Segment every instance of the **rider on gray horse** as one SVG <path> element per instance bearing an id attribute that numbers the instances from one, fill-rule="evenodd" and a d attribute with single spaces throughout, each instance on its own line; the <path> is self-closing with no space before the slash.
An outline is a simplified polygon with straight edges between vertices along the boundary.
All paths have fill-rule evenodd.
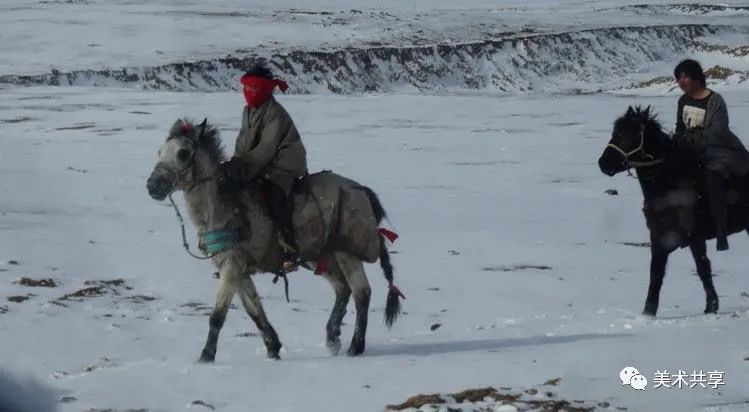
<path id="1" fill-rule="evenodd" d="M 293 209 L 291 191 L 293 184 L 307 173 L 306 151 L 299 134 L 289 114 L 273 95 L 274 88 L 278 87 L 285 92 L 288 87 L 284 81 L 273 77 L 271 70 L 261 63 L 252 66 L 241 78 L 246 105 L 243 109 L 240 131 L 236 140 L 234 157 L 222 164 L 224 174 L 232 185 L 246 183 L 258 178 L 267 202 L 270 216 L 280 231 L 286 243 L 296 249 L 293 233 L 292 222 Z M 296 258 L 287 250 L 284 266 L 289 266 Z"/>

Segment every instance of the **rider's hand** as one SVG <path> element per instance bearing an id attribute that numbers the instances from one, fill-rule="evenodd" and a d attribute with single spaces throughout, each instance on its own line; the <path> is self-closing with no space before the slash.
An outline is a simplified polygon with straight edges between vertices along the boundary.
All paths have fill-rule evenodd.
<path id="1" fill-rule="evenodd" d="M 221 169 L 223 177 L 228 180 L 232 180 L 238 182 L 245 180 L 244 178 L 246 169 L 246 165 L 244 161 L 236 157 L 232 157 L 231 159 L 221 164 Z"/>

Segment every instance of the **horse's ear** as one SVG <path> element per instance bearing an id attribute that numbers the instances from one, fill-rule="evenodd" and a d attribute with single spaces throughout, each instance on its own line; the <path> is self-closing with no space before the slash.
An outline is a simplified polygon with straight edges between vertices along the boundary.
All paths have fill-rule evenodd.
<path id="1" fill-rule="evenodd" d="M 204 119 L 200 124 L 198 127 L 198 134 L 197 139 L 200 140 L 204 137 L 206 128 L 207 128 L 207 118 L 204 118 Z"/>
<path id="2" fill-rule="evenodd" d="M 649 120 L 651 107 L 649 104 L 645 110 L 640 112 L 640 117 L 641 121 L 645 122 L 645 121 Z"/>
<path id="3" fill-rule="evenodd" d="M 629 105 L 627 112 L 626 111 L 626 116 L 634 116 L 635 114 L 635 112 L 631 105 L 630 107 Z"/>
<path id="4" fill-rule="evenodd" d="M 170 129 L 169 134 L 169 136 L 177 136 L 180 134 L 183 123 L 182 119 L 177 119 L 173 124 Z"/>

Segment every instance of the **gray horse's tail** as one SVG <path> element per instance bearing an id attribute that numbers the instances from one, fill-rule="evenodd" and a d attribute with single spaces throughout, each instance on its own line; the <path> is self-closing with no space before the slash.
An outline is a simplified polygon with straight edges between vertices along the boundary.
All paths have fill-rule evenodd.
<path id="1" fill-rule="evenodd" d="M 386 302 L 384 320 L 387 327 L 390 329 L 395 322 L 400 312 L 401 307 L 400 298 L 405 298 L 401 291 L 394 285 L 393 268 L 387 247 L 386 240 L 389 236 L 395 236 L 395 234 L 385 229 L 380 229 L 380 240 L 379 261 L 385 277 L 388 283 L 389 289 Z M 386 212 L 375 192 L 367 187 L 361 186 L 368 198 L 377 222 L 379 225 L 383 219 L 387 218 Z"/>

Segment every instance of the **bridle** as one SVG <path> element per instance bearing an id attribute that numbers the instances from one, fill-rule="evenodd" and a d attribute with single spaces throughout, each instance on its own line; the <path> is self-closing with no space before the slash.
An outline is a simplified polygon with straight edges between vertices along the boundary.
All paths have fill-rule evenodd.
<path id="1" fill-rule="evenodd" d="M 179 209 L 172 196 L 174 189 L 180 181 L 185 181 L 184 176 L 190 175 L 189 186 L 184 189 L 185 193 L 193 190 L 197 187 L 212 180 L 216 179 L 216 176 L 208 176 L 195 181 L 194 177 L 195 173 L 195 157 L 197 150 L 193 149 L 189 161 L 188 166 L 179 171 L 175 171 L 165 166 L 161 167 L 166 171 L 175 177 L 172 180 L 171 190 L 168 195 L 169 200 L 175 212 L 180 224 L 183 246 L 189 255 L 196 259 L 205 260 L 210 259 L 221 253 L 221 250 L 206 256 L 198 256 L 191 251 L 187 242 L 185 224 L 184 219 Z M 183 136 L 171 136 L 167 141 L 174 138 L 185 137 Z M 192 139 L 188 138 L 194 146 L 196 143 Z M 203 132 L 201 129 L 201 137 Z"/>
<path id="2" fill-rule="evenodd" d="M 647 167 L 661 164 L 666 160 L 662 158 L 656 159 L 653 155 L 649 154 L 644 151 L 645 133 L 645 126 L 640 124 L 640 143 L 636 148 L 628 152 L 622 149 L 614 143 L 608 143 L 606 147 L 613 149 L 622 155 L 624 164 L 629 172 L 631 168 Z M 643 158 L 651 160 L 630 160 L 631 156 L 641 152 Z"/>

